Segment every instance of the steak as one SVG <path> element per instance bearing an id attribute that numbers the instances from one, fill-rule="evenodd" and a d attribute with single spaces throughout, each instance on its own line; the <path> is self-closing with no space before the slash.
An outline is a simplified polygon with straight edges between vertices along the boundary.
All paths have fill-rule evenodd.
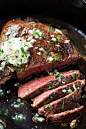
<path id="1" fill-rule="evenodd" d="M 62 112 L 68 109 L 69 108 L 73 107 L 80 98 L 81 96 L 81 90 L 78 90 L 74 91 L 75 92 L 68 94 L 70 95 L 66 95 L 66 96 L 52 102 L 48 104 L 43 106 L 44 107 L 39 108 L 38 111 L 39 115 L 44 115 L 46 118 L 49 114 L 53 114 Z"/>
<path id="2" fill-rule="evenodd" d="M 13 73 L 21 80 L 22 80 L 32 74 L 40 73 L 40 72 L 45 70 L 49 70 L 56 67 L 59 68 L 62 66 L 69 64 L 75 61 L 81 57 L 74 47 L 70 40 L 59 30 L 55 28 L 51 27 L 41 23 L 28 22 L 20 20 L 11 20 L 4 25 L 2 29 L 0 39 L 1 43 L 0 45 L 1 49 L 0 51 L 1 55 L 1 59 L 2 61 L 5 60 L 4 71 L 1 64 L 0 69 L 0 79 L 1 79 L 0 83 L 4 85 L 5 81 L 9 80 L 9 77 L 12 78 L 14 77 Z M 7 73 L 6 71 L 7 69 L 11 70 Z M 3 76 L 1 75 L 4 74 Z"/>
<path id="3" fill-rule="evenodd" d="M 44 106 L 42 105 L 47 104 L 55 100 L 65 96 L 70 93 L 74 92 L 77 88 L 80 89 L 85 85 L 85 79 L 83 80 L 77 80 L 71 83 L 67 84 L 63 86 L 58 86 L 60 87 L 50 90 L 46 91 L 40 95 L 33 99 L 32 98 L 33 104 L 30 105 L 34 108 L 38 108 L 40 106 Z"/>
<path id="4" fill-rule="evenodd" d="M 50 89 L 52 89 L 61 85 L 67 84 L 71 82 L 73 82 L 73 77 L 75 77 L 74 79 L 76 80 L 80 78 L 80 72 L 77 70 L 71 70 L 71 71 L 60 73 L 59 76 L 57 75 L 58 76 L 54 75 L 48 76 L 38 79 L 32 81 L 24 84 L 19 87 L 18 92 L 18 97 L 23 98 L 27 97 L 32 99 L 33 98 L 42 93 L 45 91 L 49 90 L 51 85 L 52 88 Z"/>
<path id="5" fill-rule="evenodd" d="M 47 120 L 48 121 L 51 123 L 53 123 L 55 125 L 61 125 L 69 123 L 74 119 L 78 117 L 78 115 L 79 117 L 82 112 L 84 108 L 84 106 L 80 106 L 80 107 L 72 109 L 73 110 L 69 110 L 56 114 L 54 114 L 48 115 Z"/>

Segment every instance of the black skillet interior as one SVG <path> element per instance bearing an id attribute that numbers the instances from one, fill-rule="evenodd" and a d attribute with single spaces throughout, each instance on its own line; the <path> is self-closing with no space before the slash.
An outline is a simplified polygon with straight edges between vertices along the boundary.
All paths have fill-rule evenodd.
<path id="1" fill-rule="evenodd" d="M 12 1 L 8 0 L 8 2 L 3 0 L 2 1 L 0 0 L 0 11 L 1 9 L 0 13 L 4 12 L 2 17 L 0 17 L 1 20 L 0 25 L 1 29 L 3 25 L 6 21 L 7 21 L 14 18 L 21 18 L 22 20 L 29 17 L 26 16 L 30 16 L 29 19 L 31 21 L 33 20 L 37 22 L 38 20 L 43 23 L 48 24 L 49 24 L 62 30 L 71 40 L 74 44 L 76 48 L 83 56 L 84 57 L 86 57 L 86 47 L 85 49 L 86 41 L 86 35 L 84 34 L 86 31 L 86 16 L 85 18 L 86 10 L 85 6 L 86 7 L 84 3 L 81 4 L 70 0 L 70 2 L 69 4 L 68 0 L 65 0 L 65 2 L 62 0 L 55 1 L 57 0 L 49 1 L 45 1 L 45 0 L 40 2 L 39 0 L 35 1 L 26 1 L 28 0 L 20 1 L 21 0 L 15 1 L 14 0 Z M 32 117 L 34 116 L 37 111 L 33 109 L 30 105 L 31 101 L 27 101 L 23 104 L 23 102 L 19 108 L 15 108 L 15 106 L 13 106 L 13 103 L 20 103 L 16 101 L 18 100 L 17 93 L 18 87 L 14 86 L 15 82 L 24 83 L 26 80 L 23 82 L 19 82 L 19 80 L 15 79 L 11 79 L 3 86 L 0 85 L 0 89 L 2 89 L 3 90 L 5 95 L 2 95 L 0 98 L 0 120 L 3 120 L 6 125 L 6 129 L 37 129 L 35 128 L 42 129 L 54 129 L 52 128 L 60 129 L 60 127 L 50 126 L 52 125 L 45 123 L 47 122 L 39 123 L 35 123 L 32 121 Z M 86 61 L 82 59 L 80 59 L 75 65 L 71 65 L 66 68 L 59 69 L 61 70 L 59 71 L 63 71 L 71 69 L 79 69 L 83 74 L 83 78 L 85 78 L 86 74 Z M 78 129 L 85 129 L 86 127 L 86 106 L 85 107 L 84 112 L 82 116 L 80 118 L 80 122 L 77 128 Z M 13 116 L 17 116 L 18 114 L 22 114 L 27 118 L 21 122 L 20 120 L 15 120 L 14 121 Z M 81 98 L 80 104 L 82 105 L 82 104 L 86 105 L 86 100 L 86 98 L 85 98 Z M 86 96 L 86 93 L 84 89 L 85 87 L 83 88 L 82 97 L 84 94 L 84 97 Z M 33 78 L 35 78 L 35 76 L 31 76 L 28 80 L 31 80 Z M 39 78 L 40 74 L 37 74 L 36 77 L 38 76 Z M 65 128 L 68 129 L 69 129 L 69 126 Z"/>

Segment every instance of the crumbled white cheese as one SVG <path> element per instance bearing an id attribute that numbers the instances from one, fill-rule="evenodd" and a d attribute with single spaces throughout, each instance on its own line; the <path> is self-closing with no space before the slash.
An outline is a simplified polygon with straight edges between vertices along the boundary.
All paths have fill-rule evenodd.
<path id="1" fill-rule="evenodd" d="M 68 91 L 65 89 L 63 89 L 62 92 L 66 93 Z"/>
<path id="2" fill-rule="evenodd" d="M 74 83 L 73 86 L 73 87 L 76 92 L 77 89 L 75 85 Z"/>
<path id="3" fill-rule="evenodd" d="M 40 118 L 38 113 L 36 113 L 34 117 L 33 116 L 32 120 L 37 120 L 35 121 L 41 122 L 45 121 L 45 118 L 41 117 Z"/>
<path id="4" fill-rule="evenodd" d="M 55 44 L 55 46 L 60 47 L 60 45 L 59 44 Z"/>
<path id="5" fill-rule="evenodd" d="M 59 34 L 57 33 L 63 34 L 62 31 L 56 28 L 55 29 L 54 33 Z"/>
<path id="6" fill-rule="evenodd" d="M 49 57 L 48 56 L 47 61 L 52 62 L 53 61 L 53 57 Z"/>
<path id="7" fill-rule="evenodd" d="M 39 51 L 43 51 L 45 50 L 41 47 L 40 49 L 39 47 Z"/>
<path id="8" fill-rule="evenodd" d="M 65 40 L 64 43 L 70 43 L 70 40 Z"/>
<path id="9" fill-rule="evenodd" d="M 52 38 L 51 40 L 55 42 L 56 40 L 56 38 Z"/>
<path id="10" fill-rule="evenodd" d="M 11 31 L 9 31 L 4 34 L 7 35 L 11 34 Z"/>
<path id="11" fill-rule="evenodd" d="M 52 37 L 54 37 L 54 35 L 49 35 Z"/>
<path id="12" fill-rule="evenodd" d="M 70 124 L 70 126 L 72 129 L 76 127 L 77 120 L 75 119 L 76 120 L 72 120 Z"/>
<path id="13" fill-rule="evenodd" d="M 37 52 L 37 55 L 41 55 L 41 52 Z"/>
<path id="14" fill-rule="evenodd" d="M 73 91 L 70 89 L 68 89 L 68 93 L 71 93 Z"/>

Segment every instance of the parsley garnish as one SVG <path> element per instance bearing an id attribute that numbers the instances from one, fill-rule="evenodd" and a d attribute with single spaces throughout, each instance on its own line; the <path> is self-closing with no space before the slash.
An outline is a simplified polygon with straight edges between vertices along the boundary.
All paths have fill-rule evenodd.
<path id="1" fill-rule="evenodd" d="M 72 76 L 73 80 L 74 82 L 76 79 L 76 74 L 78 77 L 79 74 L 78 73 L 74 73 L 73 78 Z"/>
<path id="2" fill-rule="evenodd" d="M 50 90 L 56 88 L 54 87 L 56 86 L 52 85 L 47 89 Z"/>
<path id="3" fill-rule="evenodd" d="M 46 105 L 45 108 L 46 110 L 48 107 L 48 105 Z"/>
<path id="4" fill-rule="evenodd" d="M 5 28 L 8 29 L 10 27 L 8 26 Z"/>
<path id="5" fill-rule="evenodd" d="M 52 111 L 52 106 L 50 106 L 50 111 Z"/>
<path id="6" fill-rule="evenodd" d="M 60 73 L 56 75 L 55 78 L 59 78 L 59 77 L 61 74 Z"/>
<path id="7" fill-rule="evenodd" d="M 40 47 L 40 44 L 36 45 L 39 47 Z"/>
<path id="8" fill-rule="evenodd" d="M 54 98 L 54 96 L 53 96 L 50 97 L 52 101 Z"/>
<path id="9" fill-rule="evenodd" d="M 58 39 L 59 41 L 64 39 L 60 37 L 57 37 L 57 41 Z"/>
<path id="10" fill-rule="evenodd" d="M 62 74 L 60 77 L 61 78 L 65 78 Z"/>
<path id="11" fill-rule="evenodd" d="M 51 101 L 49 100 L 45 102 L 44 101 L 43 105 L 47 104 Z"/>
<path id="12" fill-rule="evenodd" d="M 64 101 L 63 99 L 62 109 L 64 109 Z"/>
<path id="13" fill-rule="evenodd" d="M 10 66 L 6 66 L 12 71 L 10 72 L 14 72 L 14 68 L 13 70 Z"/>
<path id="14" fill-rule="evenodd" d="M 49 26 L 48 29 L 50 30 L 54 30 L 52 29 L 54 28 Z"/>
<path id="15" fill-rule="evenodd" d="M 38 23 L 33 23 L 34 26 L 38 25 L 36 24 Z"/>

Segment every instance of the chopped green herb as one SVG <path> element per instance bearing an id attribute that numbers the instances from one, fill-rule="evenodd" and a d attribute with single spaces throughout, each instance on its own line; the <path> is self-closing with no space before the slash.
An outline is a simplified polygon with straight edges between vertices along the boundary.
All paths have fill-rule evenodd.
<path id="1" fill-rule="evenodd" d="M 23 66 L 21 67 L 24 72 L 25 68 L 25 67 Z"/>
<path id="2" fill-rule="evenodd" d="M 60 61 L 60 56 L 58 56 L 57 58 L 56 56 L 56 61 Z"/>
<path id="3" fill-rule="evenodd" d="M 20 66 L 17 66 L 17 70 L 20 71 Z"/>
<path id="4" fill-rule="evenodd" d="M 11 41 L 8 41 L 8 43 L 11 43 Z"/>
<path id="5" fill-rule="evenodd" d="M 50 90 L 56 88 L 54 87 L 56 86 L 52 85 L 47 89 Z"/>
<path id="6" fill-rule="evenodd" d="M 5 28 L 8 29 L 10 27 L 8 26 Z"/>
<path id="7" fill-rule="evenodd" d="M 54 96 L 53 96 L 50 97 L 52 101 L 54 98 Z"/>
<path id="8" fill-rule="evenodd" d="M 34 63 L 31 64 L 34 65 Z"/>
<path id="9" fill-rule="evenodd" d="M 12 71 L 10 72 L 14 72 L 14 68 L 13 70 L 10 66 L 6 66 Z"/>
<path id="10" fill-rule="evenodd" d="M 60 77 L 61 78 L 65 78 L 62 74 Z"/>
<path id="11" fill-rule="evenodd" d="M 27 20 L 26 22 L 28 22 Z"/>
<path id="12" fill-rule="evenodd" d="M 4 53 L 3 49 L 1 50 L 0 51 L 2 54 Z"/>
<path id="13" fill-rule="evenodd" d="M 40 29 L 40 31 L 44 31 L 46 29 Z"/>
<path id="14" fill-rule="evenodd" d="M 71 97 L 68 98 L 71 99 Z"/>
<path id="15" fill-rule="evenodd" d="M 51 82 L 54 82 L 54 80 L 51 80 Z"/>
<path id="16" fill-rule="evenodd" d="M 60 37 L 57 37 L 57 41 L 58 39 L 59 41 L 64 39 Z"/>
<path id="17" fill-rule="evenodd" d="M 76 76 L 80 75 L 78 73 L 74 73 L 73 78 L 72 76 L 73 80 L 74 82 L 76 80 Z"/>
<path id="18" fill-rule="evenodd" d="M 62 109 L 64 109 L 64 101 L 63 99 Z"/>
<path id="19" fill-rule="evenodd" d="M 6 32 L 3 32 L 4 35 Z"/>
<path id="20" fill-rule="evenodd" d="M 46 105 L 45 108 L 46 110 L 48 107 L 48 105 Z"/>
<path id="21" fill-rule="evenodd" d="M 40 47 L 40 45 L 36 45 L 39 47 Z"/>
<path id="22" fill-rule="evenodd" d="M 40 93 L 35 93 L 34 96 L 38 96 L 39 94 Z"/>
<path id="23" fill-rule="evenodd" d="M 44 101 L 43 105 L 47 104 L 51 101 L 49 100 L 45 102 Z"/>
<path id="24" fill-rule="evenodd" d="M 54 28 L 49 26 L 48 29 L 50 30 L 54 30 L 52 29 Z"/>
<path id="25" fill-rule="evenodd" d="M 52 111 L 52 106 L 50 106 L 50 111 Z"/>
<path id="26" fill-rule="evenodd" d="M 33 23 L 33 26 L 36 26 L 37 24 L 38 23 Z"/>
<path id="27" fill-rule="evenodd" d="M 38 89 L 41 91 L 44 89 L 42 88 Z"/>
<path id="28" fill-rule="evenodd" d="M 56 75 L 55 78 L 59 78 L 59 77 L 61 74 L 60 73 Z"/>
<path id="29" fill-rule="evenodd" d="M 49 47 L 46 47 L 45 49 L 46 53 L 49 49 Z"/>

